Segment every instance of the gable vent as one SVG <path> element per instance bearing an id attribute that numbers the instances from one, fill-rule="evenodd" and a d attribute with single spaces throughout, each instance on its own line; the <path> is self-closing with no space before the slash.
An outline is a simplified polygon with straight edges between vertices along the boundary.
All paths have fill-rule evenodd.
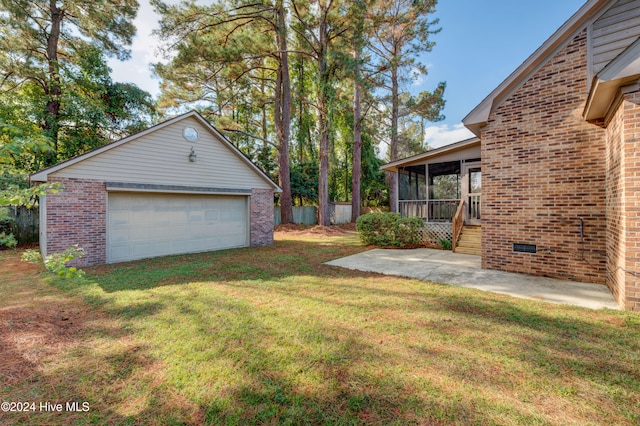
<path id="1" fill-rule="evenodd" d="M 514 242 L 513 247 L 513 252 L 526 253 L 537 253 L 537 247 L 536 245 L 524 244 L 515 244 Z"/>

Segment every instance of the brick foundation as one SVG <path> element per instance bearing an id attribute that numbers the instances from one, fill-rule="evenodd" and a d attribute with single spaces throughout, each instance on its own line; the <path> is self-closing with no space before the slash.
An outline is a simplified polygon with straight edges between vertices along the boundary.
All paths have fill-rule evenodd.
<path id="1" fill-rule="evenodd" d="M 482 226 L 483 268 L 503 270 L 585 282 L 605 284 L 606 271 L 605 167 L 605 129 L 583 121 L 581 116 L 587 97 L 586 30 L 575 38 L 503 102 L 491 115 L 481 134 L 483 175 Z M 513 253 L 513 243 L 534 244 L 538 249 L 537 254 Z M 581 219 L 584 226 L 584 245 L 581 236 Z"/>
<path id="2" fill-rule="evenodd" d="M 61 182 L 64 186 L 64 190 L 56 194 L 46 195 L 46 210 L 47 254 L 59 253 L 71 246 L 77 244 L 86 251 L 87 256 L 72 262 L 72 266 L 86 266 L 106 263 L 106 229 L 107 195 L 105 181 L 50 177 L 50 182 Z"/>
<path id="3" fill-rule="evenodd" d="M 260 246 L 273 244 L 274 238 L 273 234 L 274 226 L 274 215 L 273 202 L 274 194 L 273 190 L 259 189 L 253 189 L 250 201 L 250 246 Z"/>

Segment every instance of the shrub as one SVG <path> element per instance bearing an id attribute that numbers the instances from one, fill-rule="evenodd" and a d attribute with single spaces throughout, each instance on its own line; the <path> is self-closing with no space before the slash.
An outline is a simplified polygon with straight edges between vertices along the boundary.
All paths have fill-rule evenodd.
<path id="1" fill-rule="evenodd" d="M 32 249 L 28 249 L 23 252 L 23 253 L 21 257 L 21 260 L 27 262 L 33 263 L 37 263 L 42 260 L 41 259 L 41 255 L 40 251 Z"/>
<path id="2" fill-rule="evenodd" d="M 447 250 L 451 250 L 452 248 L 452 242 L 449 240 L 445 239 L 441 239 L 440 242 L 441 245 L 443 249 Z"/>
<path id="3" fill-rule="evenodd" d="M 0 247 L 4 246 L 8 248 L 12 248 L 17 246 L 17 241 L 14 236 L 13 234 L 8 234 L 3 231 L 4 232 L 0 232 Z"/>
<path id="4" fill-rule="evenodd" d="M 17 241 L 13 234 L 7 231 L 12 220 L 6 207 L 0 207 L 0 229 L 0 247 L 5 246 L 3 247 L 12 248 L 17 245 Z"/>
<path id="5" fill-rule="evenodd" d="M 83 270 L 73 267 L 67 267 L 66 264 L 74 259 L 83 257 L 86 253 L 83 248 L 82 248 L 77 245 L 67 248 L 63 253 L 56 253 L 46 256 L 44 263 L 47 270 L 60 276 L 66 278 L 82 278 L 85 274 Z M 41 261 L 41 254 L 36 250 L 26 250 L 22 256 L 22 260 L 25 261 L 35 263 Z"/>
<path id="6" fill-rule="evenodd" d="M 398 213 L 369 213 L 358 217 L 356 224 L 356 228 L 359 233 L 361 240 L 366 244 L 370 244 L 385 247 L 403 247 L 421 245 L 422 243 L 420 232 L 424 225 L 422 219 L 416 217 L 408 218 L 404 218 Z"/>

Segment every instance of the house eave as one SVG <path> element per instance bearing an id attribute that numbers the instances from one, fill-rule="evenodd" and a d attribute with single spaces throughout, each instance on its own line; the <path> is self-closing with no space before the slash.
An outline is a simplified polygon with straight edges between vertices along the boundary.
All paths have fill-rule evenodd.
<path id="1" fill-rule="evenodd" d="M 416 155 L 403 159 L 388 163 L 380 167 L 381 171 L 396 172 L 398 168 L 410 163 L 414 163 L 431 158 L 472 147 L 480 144 L 480 139 L 475 137 L 438 148 Z"/>
<path id="2" fill-rule="evenodd" d="M 594 78 L 586 104 L 583 113 L 583 118 L 588 121 L 592 121 L 606 118 L 615 104 L 620 91 L 625 91 L 625 88 L 636 83 L 640 78 L 640 37 L 613 60 Z"/>

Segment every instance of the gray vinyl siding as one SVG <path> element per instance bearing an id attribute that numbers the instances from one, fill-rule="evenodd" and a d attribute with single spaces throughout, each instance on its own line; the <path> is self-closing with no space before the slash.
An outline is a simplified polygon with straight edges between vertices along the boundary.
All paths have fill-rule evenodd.
<path id="1" fill-rule="evenodd" d="M 640 0 L 619 0 L 594 22 L 590 29 L 590 78 L 603 69 L 606 65 L 640 37 Z"/>
<path id="2" fill-rule="evenodd" d="M 91 179 L 107 181 L 148 184 L 247 189 L 273 189 L 271 185 L 212 133 L 193 118 L 186 118 L 140 137 L 136 139 L 52 173 L 56 177 Z M 194 142 L 187 142 L 182 135 L 183 128 L 188 126 L 193 127 L 198 131 L 199 139 Z M 196 162 L 189 162 L 188 157 L 192 146 L 197 156 Z"/>

